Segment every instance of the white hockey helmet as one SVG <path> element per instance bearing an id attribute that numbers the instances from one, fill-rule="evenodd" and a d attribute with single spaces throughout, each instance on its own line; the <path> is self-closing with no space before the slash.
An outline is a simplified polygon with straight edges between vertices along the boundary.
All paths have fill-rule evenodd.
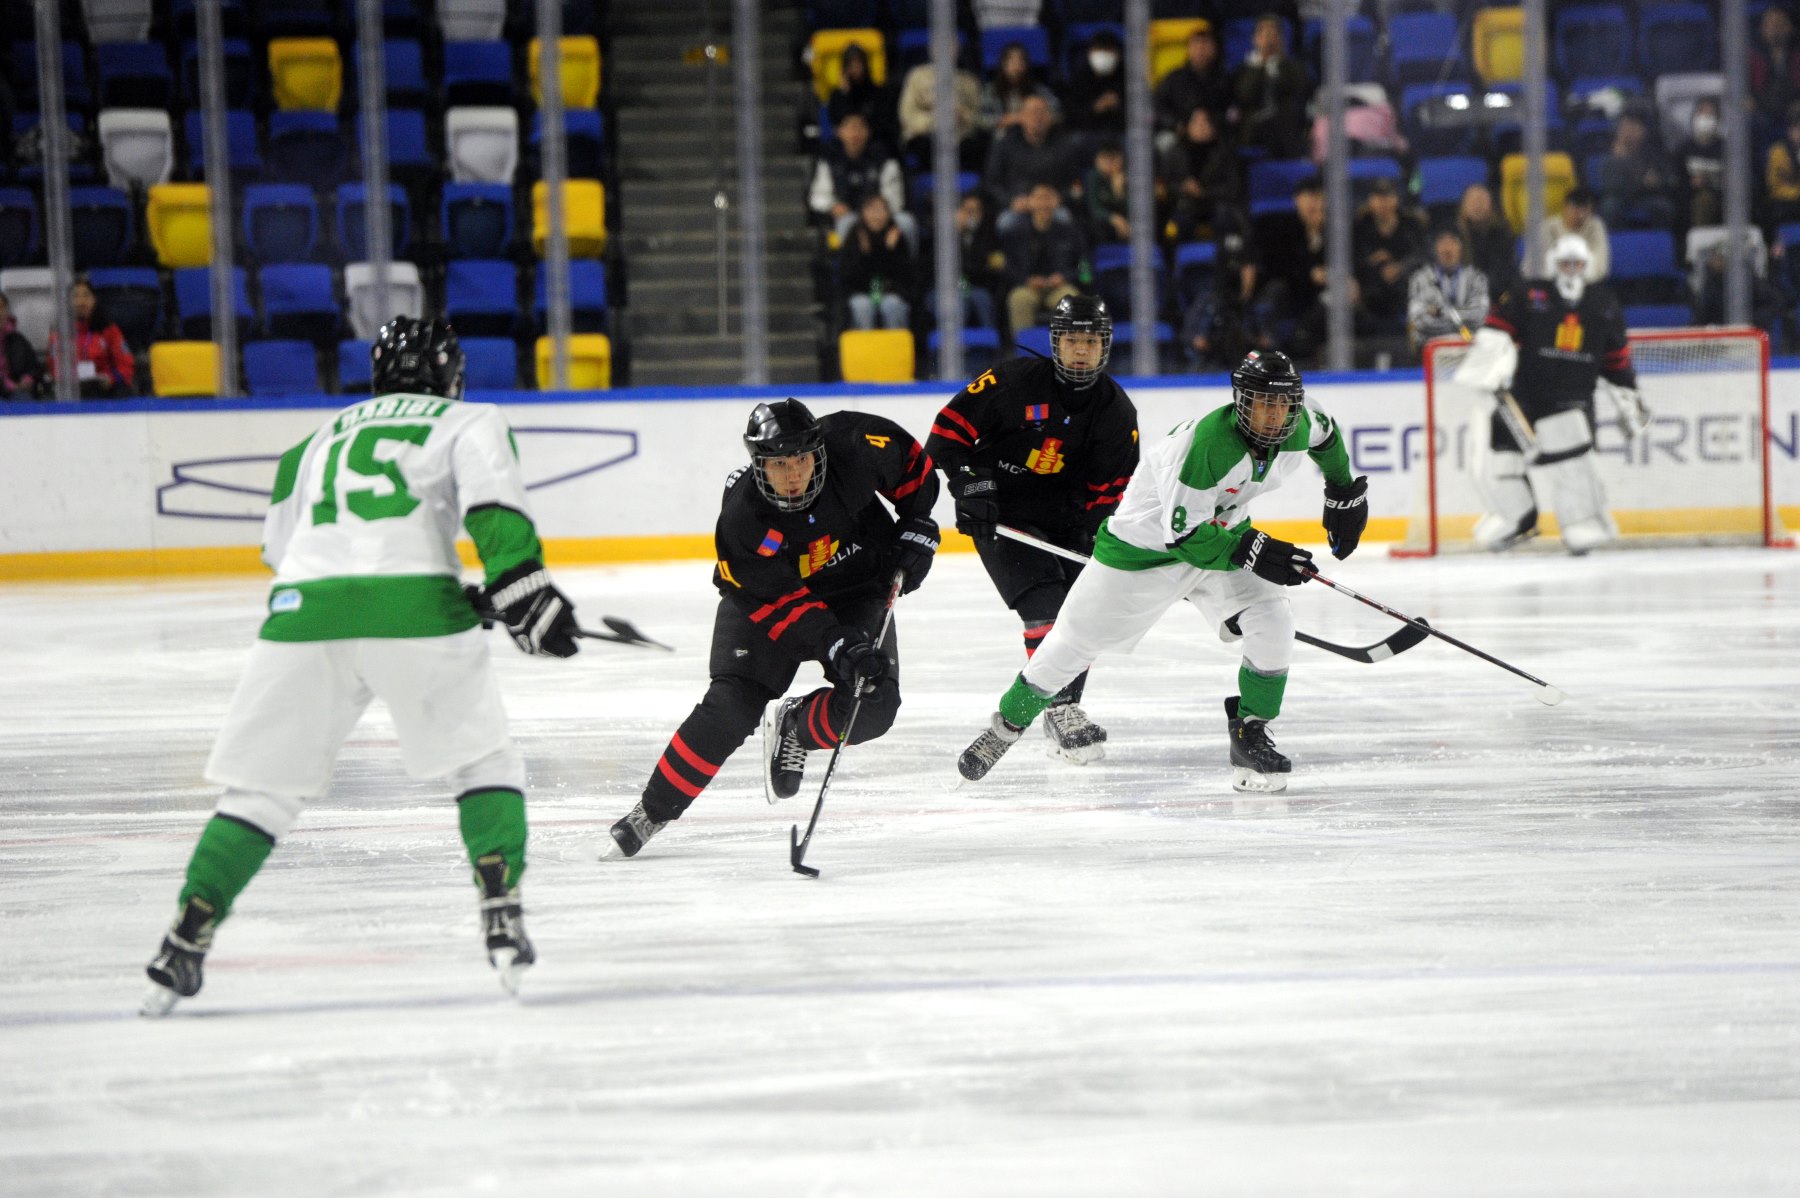
<path id="1" fill-rule="evenodd" d="M 1584 239 L 1574 234 L 1565 234 L 1558 238 L 1546 253 L 1545 272 L 1552 279 L 1565 301 L 1572 305 L 1578 303 L 1585 289 L 1586 275 L 1592 261 L 1592 254 Z"/>

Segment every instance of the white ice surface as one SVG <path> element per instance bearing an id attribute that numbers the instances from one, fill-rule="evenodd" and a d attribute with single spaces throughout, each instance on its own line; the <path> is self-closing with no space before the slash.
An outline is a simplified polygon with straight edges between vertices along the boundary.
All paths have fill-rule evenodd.
<path id="1" fill-rule="evenodd" d="M 523 658 L 496 632 L 492 646 L 532 779 L 527 913 L 542 958 L 517 1002 L 505 998 L 479 951 L 473 897 L 449 797 L 403 776 L 385 716 L 373 712 L 344 751 L 335 786 L 277 850 L 215 942 L 204 992 L 158 1023 L 134 1017 L 143 974 L 214 796 L 199 771 L 259 619 L 257 580 L 0 587 L 0 900 L 8 964 L 0 980 L 0 1192 L 39 1195 L 738 1194 L 1795 1195 L 1800 1175 L 1800 553 L 1714 550 L 1396 563 L 1371 551 L 1326 572 L 1557 684 L 1570 699 L 1546 709 L 1522 681 L 1435 640 L 1374 666 L 1299 648 L 1277 739 L 1296 769 L 1284 798 L 1231 794 L 1222 708 L 1237 661 L 1190 610 L 1173 611 L 1134 654 L 1096 668 L 1087 707 L 1112 732 L 1108 759 L 1083 769 L 1050 761 L 1037 730 L 982 783 L 959 786 L 953 763 L 1019 665 L 1018 632 L 970 556 L 948 556 L 899 613 L 906 704 L 891 735 L 847 753 L 808 858 L 825 874 L 808 882 L 787 869 L 788 826 L 807 817 L 823 757 L 798 801 L 766 807 L 752 740 L 683 819 L 629 863 L 594 859 L 702 687 L 713 602 L 704 562 L 560 573 L 585 615 L 622 614 L 680 649 L 674 656 L 594 646 L 570 663 Z M 1345 643 L 1377 641 L 1394 622 L 1320 586 L 1295 594 L 1301 628 Z"/>

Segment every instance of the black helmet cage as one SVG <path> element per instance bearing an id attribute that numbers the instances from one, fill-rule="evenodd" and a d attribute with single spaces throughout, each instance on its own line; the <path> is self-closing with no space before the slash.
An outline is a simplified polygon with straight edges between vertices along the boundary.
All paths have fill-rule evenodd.
<path id="1" fill-rule="evenodd" d="M 1259 449 L 1272 449 L 1283 443 L 1292 435 L 1304 402 L 1304 388 L 1301 377 L 1286 354 L 1276 351 L 1252 351 L 1232 374 L 1232 381 L 1237 429 L 1248 443 Z M 1254 402 L 1263 398 L 1283 400 L 1287 406 L 1286 417 L 1276 434 L 1266 434 L 1255 431 L 1251 419 Z"/>
<path id="2" fill-rule="evenodd" d="M 793 398 L 766 404 L 758 404 L 751 414 L 744 438 L 745 444 L 750 453 L 753 475 L 761 495 L 780 511 L 803 511 L 814 503 L 823 490 L 827 464 L 823 433 L 818 421 L 802 403 Z M 770 483 L 765 464 L 767 459 L 810 454 L 814 457 L 814 470 L 803 493 L 796 498 L 783 495 Z"/>
<path id="3" fill-rule="evenodd" d="M 1050 323 L 1051 355 L 1056 376 L 1072 386 L 1082 388 L 1092 384 L 1104 370 L 1109 360 L 1113 336 L 1113 324 L 1104 302 L 1095 297 L 1069 296 L 1058 302 Z M 1091 368 L 1071 368 L 1065 365 L 1061 356 L 1062 337 L 1068 333 L 1095 333 L 1101 338 L 1101 351 L 1097 364 Z"/>
<path id="4" fill-rule="evenodd" d="M 396 393 L 430 394 L 459 401 L 463 397 L 466 359 L 454 330 L 446 320 L 423 321 L 408 317 L 396 317 L 380 327 L 371 350 L 371 383 L 375 394 Z"/>

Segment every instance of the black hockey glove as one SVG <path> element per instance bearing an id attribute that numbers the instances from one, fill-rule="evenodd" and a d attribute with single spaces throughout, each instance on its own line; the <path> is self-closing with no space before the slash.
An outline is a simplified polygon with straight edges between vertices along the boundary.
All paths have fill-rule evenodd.
<path id="1" fill-rule="evenodd" d="M 1366 496 L 1368 481 L 1366 476 L 1358 476 L 1348 487 L 1338 487 L 1327 480 L 1325 487 L 1324 510 L 1322 520 L 1330 549 L 1334 557 L 1341 560 L 1351 555 L 1358 546 L 1368 520 L 1368 508 Z"/>
<path id="2" fill-rule="evenodd" d="M 955 522 L 957 530 L 984 544 L 993 542 L 997 535 L 996 528 L 999 521 L 998 488 L 992 469 L 987 467 L 965 467 L 949 474 L 949 487 L 955 503 Z"/>
<path id="3" fill-rule="evenodd" d="M 826 656 L 828 669 L 837 682 L 856 687 L 877 685 L 887 678 L 890 668 L 890 663 L 882 650 L 874 645 L 861 630 L 849 627 L 840 627 L 833 635 Z"/>
<path id="4" fill-rule="evenodd" d="M 1308 575 L 1300 572 L 1302 568 L 1311 569 L 1312 553 L 1289 542 L 1277 539 L 1251 528 L 1230 557 L 1235 566 L 1249 569 L 1259 577 L 1280 585 L 1298 585 L 1308 580 Z"/>
<path id="5" fill-rule="evenodd" d="M 551 583 L 547 570 L 537 561 L 528 561 L 501 575 L 482 593 L 485 604 L 505 627 L 519 649 L 525 653 L 565 658 L 574 656 L 580 649 L 574 635 L 577 626 L 572 603 Z"/>
<path id="6" fill-rule="evenodd" d="M 889 574 L 894 570 L 904 571 L 904 577 L 901 594 L 910 594 L 922 584 L 933 563 L 939 543 L 939 534 L 936 522 L 927 517 L 914 517 L 900 523 L 898 538 L 893 552 Z"/>

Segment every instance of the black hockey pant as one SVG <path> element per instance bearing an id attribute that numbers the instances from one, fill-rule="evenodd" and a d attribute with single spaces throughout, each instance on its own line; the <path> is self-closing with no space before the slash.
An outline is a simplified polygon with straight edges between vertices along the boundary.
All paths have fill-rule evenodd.
<path id="1" fill-rule="evenodd" d="M 783 696 L 803 661 L 769 639 L 766 630 L 755 625 L 729 600 L 721 600 L 716 616 L 709 666 L 711 681 L 706 694 L 678 728 L 650 776 L 643 795 L 645 811 L 658 822 L 677 819 L 757 727 L 767 704 Z M 835 749 L 855 703 L 848 685 L 824 685 L 805 696 L 800 712 L 800 739 L 808 749 Z M 875 739 L 890 729 L 900 706 L 897 627 L 890 625 L 882 648 L 892 665 L 888 679 L 864 695 L 849 742 L 855 744 Z M 832 606 L 839 621 L 865 630 L 872 638 L 879 629 L 884 596 Z"/>
<path id="2" fill-rule="evenodd" d="M 1009 539 L 997 537 L 989 544 L 976 543 L 979 556 L 1004 603 L 1022 620 L 1025 652 L 1029 659 L 1049 634 L 1067 595 L 1083 565 Z M 1089 547 L 1076 544 L 1077 536 L 1065 529 L 1019 524 L 1014 526 L 1049 542 L 1085 552 Z M 1083 671 L 1058 693 L 1058 701 L 1079 702 L 1084 690 L 1088 671 Z"/>

